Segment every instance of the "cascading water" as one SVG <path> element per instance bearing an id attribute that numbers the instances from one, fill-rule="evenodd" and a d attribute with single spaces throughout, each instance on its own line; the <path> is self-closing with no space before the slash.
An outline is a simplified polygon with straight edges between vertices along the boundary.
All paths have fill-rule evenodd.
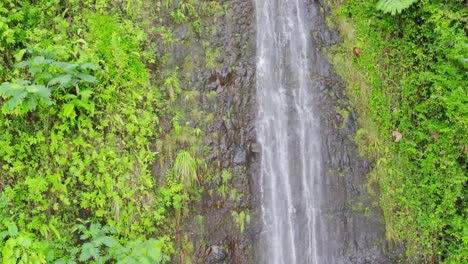
<path id="1" fill-rule="evenodd" d="M 317 75 L 315 51 L 305 13 L 307 7 L 303 0 L 255 0 L 257 13 L 257 74 L 256 78 L 258 110 L 257 125 L 257 138 L 262 148 L 260 169 L 261 207 L 261 215 L 263 227 L 260 237 L 258 259 L 259 263 L 282 263 L 286 264 L 303 263 L 334 263 L 324 244 L 328 240 L 327 235 L 326 219 L 321 209 L 325 195 L 321 152 L 320 123 L 320 115 L 317 108 L 318 81 L 313 78 Z"/>

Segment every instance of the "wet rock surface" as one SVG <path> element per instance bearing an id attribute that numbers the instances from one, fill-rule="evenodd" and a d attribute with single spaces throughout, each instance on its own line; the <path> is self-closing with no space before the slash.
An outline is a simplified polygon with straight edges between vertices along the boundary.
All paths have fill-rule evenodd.
<path id="1" fill-rule="evenodd" d="M 183 221 L 176 233 L 176 252 L 172 259 L 172 263 L 220 263 L 255 263 L 253 248 L 254 237 L 249 222 L 251 208 L 250 169 L 253 157 L 251 144 L 255 141 L 254 125 L 255 121 L 255 37 L 254 26 L 255 16 L 252 1 L 231 0 L 219 2 L 229 11 L 212 21 L 205 18 L 203 28 L 216 27 L 216 34 L 210 35 L 203 30 L 199 40 L 187 38 L 188 33 L 184 26 L 177 30 L 176 37 L 188 40 L 175 46 L 170 53 L 175 54 L 174 65 L 180 68 L 183 76 L 184 72 L 190 72 L 190 84 L 183 89 L 197 91 L 204 95 L 215 93 L 214 101 L 208 100 L 202 95 L 198 106 L 202 110 L 204 115 L 214 114 L 213 120 L 206 130 L 203 142 L 210 150 L 207 156 L 207 164 L 215 175 L 210 175 L 213 179 L 210 183 L 204 184 L 200 202 L 193 204 L 189 214 Z M 209 42 L 211 48 L 220 48 L 220 53 L 216 61 L 216 67 L 206 67 L 203 63 L 204 47 L 199 44 L 203 41 Z M 195 65 L 188 68 L 185 62 L 187 57 L 192 57 Z M 227 182 L 223 182 L 224 172 L 231 174 Z"/>
<path id="2" fill-rule="evenodd" d="M 174 45 L 172 52 L 174 56 L 173 65 L 190 72 L 190 82 L 185 83 L 184 89 L 198 91 L 203 94 L 216 93 L 216 98 L 214 103 L 202 96 L 199 105 L 205 114 L 214 113 L 213 122 L 205 132 L 206 136 L 203 142 L 210 150 L 207 160 L 207 165 L 217 169 L 213 181 L 204 186 L 200 201 L 194 204 L 176 234 L 176 253 L 172 259 L 173 263 L 255 263 L 255 242 L 262 228 L 258 218 L 259 209 L 258 184 L 257 178 L 261 146 L 256 142 L 255 127 L 256 107 L 255 66 L 255 13 L 253 1 L 232 0 L 220 2 L 230 10 L 211 23 L 217 27 L 217 33 L 211 37 L 202 33 L 201 39 L 209 39 L 210 45 L 222 49 L 216 67 L 210 69 L 196 62 L 194 67 L 183 67 L 185 58 L 191 56 L 195 61 L 202 56 L 203 52 L 199 39 L 190 34 L 186 26 L 180 26 L 175 33 L 175 38 L 186 41 Z M 342 243 L 332 246 L 336 247 L 342 257 L 342 263 L 391 263 L 385 240 L 383 227 L 379 210 L 372 206 L 372 200 L 366 192 L 366 176 L 370 166 L 369 162 L 359 157 L 356 146 L 352 139 L 358 126 L 356 117 L 346 104 L 345 87 L 343 82 L 333 73 L 333 69 L 320 51 L 337 41 L 337 34 L 328 31 L 324 16 L 311 34 L 316 42 L 316 52 L 320 59 L 320 75 L 314 77 L 320 79 L 320 98 L 322 147 L 325 172 L 329 191 L 328 196 L 329 200 L 328 211 L 337 230 L 330 230 Z M 232 175 L 228 182 L 228 194 L 224 196 L 217 191 L 223 183 L 222 169 L 228 170 Z M 321 5 L 315 1 L 309 5 Z M 322 6 L 326 16 L 327 7 Z"/>
<path id="3" fill-rule="evenodd" d="M 320 100 L 322 149 L 323 164 L 328 188 L 328 201 L 327 212 L 330 216 L 330 221 L 334 221 L 335 230 L 329 230 L 331 241 L 337 241 L 335 245 L 331 244 L 330 247 L 336 247 L 340 256 L 339 263 L 391 263 L 394 252 L 390 252 L 384 235 L 384 225 L 381 212 L 374 202 L 377 197 L 371 197 L 367 191 L 366 176 L 371 166 L 369 161 L 359 156 L 357 148 L 353 138 L 358 128 L 358 122 L 355 113 L 349 108 L 345 94 L 345 84 L 334 72 L 332 67 L 327 61 L 322 53 L 318 52 L 320 58 L 321 76 Z M 321 1 L 317 4 L 321 7 L 323 19 L 315 26 L 320 34 L 312 33 L 318 47 L 328 47 L 338 41 L 336 33 L 329 32 L 325 23 L 328 8 Z"/>
<path id="4" fill-rule="evenodd" d="M 208 257 L 208 263 L 220 263 L 226 259 L 227 255 L 226 251 L 221 247 L 216 245 L 214 245 L 209 248 Z"/>

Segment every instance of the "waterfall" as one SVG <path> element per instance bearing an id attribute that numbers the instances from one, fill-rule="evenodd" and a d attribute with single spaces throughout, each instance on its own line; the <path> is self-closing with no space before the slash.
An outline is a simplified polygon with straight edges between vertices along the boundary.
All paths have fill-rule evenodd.
<path id="1" fill-rule="evenodd" d="M 318 72 L 315 51 L 311 37 L 311 29 L 306 17 L 307 6 L 304 0 L 255 0 L 257 16 L 257 71 L 256 79 L 258 110 L 257 125 L 257 137 L 261 147 L 260 178 L 262 231 L 260 235 L 258 259 L 260 263 L 272 264 L 277 263 L 291 264 L 298 263 L 333 263 L 327 255 L 327 249 L 324 245 L 327 241 L 326 218 L 321 209 L 324 201 L 325 191 L 322 167 L 320 125 L 320 114 L 317 108 L 318 81 L 316 77 Z"/>

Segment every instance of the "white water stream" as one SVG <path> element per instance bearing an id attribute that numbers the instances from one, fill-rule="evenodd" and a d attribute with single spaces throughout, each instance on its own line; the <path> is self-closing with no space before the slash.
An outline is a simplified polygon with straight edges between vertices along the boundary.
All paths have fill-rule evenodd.
<path id="1" fill-rule="evenodd" d="M 305 18 L 306 5 L 304 0 L 255 0 L 257 13 L 257 74 L 256 78 L 258 110 L 257 127 L 257 138 L 262 148 L 261 155 L 260 183 L 261 189 L 261 214 L 263 227 L 260 239 L 261 251 L 258 255 L 259 263 L 277 264 L 314 263 L 333 263 L 324 245 L 327 241 L 326 219 L 321 212 L 324 195 L 322 166 L 320 128 L 320 116 L 316 107 L 318 85 L 313 73 L 318 72 L 316 60 L 310 34 L 311 30 Z"/>

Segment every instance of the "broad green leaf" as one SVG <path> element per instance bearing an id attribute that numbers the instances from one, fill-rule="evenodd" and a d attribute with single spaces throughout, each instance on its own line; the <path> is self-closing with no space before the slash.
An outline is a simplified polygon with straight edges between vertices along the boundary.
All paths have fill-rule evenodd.
<path id="1" fill-rule="evenodd" d="M 87 63 L 83 64 L 79 67 L 84 70 L 88 69 L 93 70 L 98 70 L 99 68 L 99 66 L 97 64 L 93 63 Z"/>
<path id="2" fill-rule="evenodd" d="M 79 257 L 79 260 L 82 261 L 87 261 L 91 259 L 92 258 L 96 259 L 95 260 L 99 258 L 99 250 L 94 244 L 90 243 L 85 243 L 81 248 L 81 253 Z"/>
<path id="3" fill-rule="evenodd" d="M 27 108 L 28 111 L 34 110 L 36 108 L 38 103 L 36 98 L 34 97 L 28 97 L 25 102 L 25 104 Z"/>
<path id="4" fill-rule="evenodd" d="M 47 59 L 42 56 L 38 56 L 34 57 L 31 63 L 33 65 L 43 65 L 50 64 L 55 61 L 51 59 Z"/>
<path id="5" fill-rule="evenodd" d="M 20 85 L 27 86 L 25 85 L 29 85 L 32 83 L 28 80 L 18 79 L 20 80 L 16 80 L 16 83 Z"/>
<path id="6" fill-rule="evenodd" d="M 61 75 L 49 81 L 48 85 L 51 86 L 58 84 L 61 84 L 58 86 L 62 87 L 66 87 L 71 84 L 72 76 L 69 74 L 64 74 L 66 75 Z"/>
<path id="7" fill-rule="evenodd" d="M 69 63 L 65 62 L 57 61 L 55 61 L 51 64 L 54 66 L 59 68 L 64 69 L 70 65 Z"/>
<path id="8" fill-rule="evenodd" d="M 24 68 L 31 65 L 30 61 L 22 61 L 18 63 L 14 66 L 17 68 Z"/>
<path id="9" fill-rule="evenodd" d="M 29 73 L 30 71 L 31 75 L 36 76 L 37 73 L 39 73 L 43 72 L 44 68 L 43 66 L 31 66 L 29 70 Z"/>
<path id="10" fill-rule="evenodd" d="M 92 237 L 94 237 L 98 236 L 101 230 L 101 224 L 99 223 L 93 223 L 90 225 L 89 232 L 90 232 Z"/>
<path id="11" fill-rule="evenodd" d="M 31 93 L 34 93 L 42 102 L 48 104 L 48 105 L 52 104 L 52 102 L 50 98 L 51 94 L 50 90 L 44 86 L 42 85 L 31 85 L 29 89 L 27 90 Z"/>
<path id="12" fill-rule="evenodd" d="M 61 68 L 65 71 L 63 72 L 65 72 L 69 74 L 73 74 L 75 73 L 75 69 L 79 66 L 76 64 L 65 63 L 68 64 L 64 67 Z"/>
<path id="13" fill-rule="evenodd" d="M 26 248 L 30 247 L 32 243 L 31 239 L 26 237 L 21 236 L 19 237 L 18 238 L 18 244 L 21 245 L 21 246 Z"/>
<path id="14" fill-rule="evenodd" d="M 8 233 L 10 237 L 16 237 L 18 234 L 18 229 L 15 223 L 13 223 L 9 225 L 8 228 Z"/>
<path id="15" fill-rule="evenodd" d="M 117 244 L 117 242 L 114 238 L 107 236 L 102 236 L 95 240 L 96 243 L 106 245 L 108 247 L 112 247 Z"/>
<path id="16" fill-rule="evenodd" d="M 12 85 L 11 83 L 3 83 L 0 87 L 0 96 L 10 96 L 8 95 L 7 95 L 9 90 L 11 89 Z"/>
<path id="17" fill-rule="evenodd" d="M 0 232 L 0 241 L 3 241 L 8 235 L 9 237 L 9 232 L 7 231 L 2 231 L 4 232 Z"/>
<path id="18" fill-rule="evenodd" d="M 81 74 L 78 74 L 78 77 L 82 80 L 86 82 L 93 83 L 97 82 L 96 81 L 96 78 L 94 76 L 87 74 L 83 73 L 79 73 Z"/>
<path id="19" fill-rule="evenodd" d="M 17 106 L 22 103 L 23 99 L 26 98 L 27 94 L 28 94 L 27 91 L 23 90 L 18 90 L 17 89 L 18 93 L 11 97 L 11 98 L 6 104 L 10 110 L 12 110 Z"/>
<path id="20" fill-rule="evenodd" d="M 377 4 L 377 9 L 378 9 L 386 13 L 390 13 L 393 15 L 400 13 L 405 9 L 412 5 L 414 3 L 418 1 L 419 0 L 380 0 Z"/>

